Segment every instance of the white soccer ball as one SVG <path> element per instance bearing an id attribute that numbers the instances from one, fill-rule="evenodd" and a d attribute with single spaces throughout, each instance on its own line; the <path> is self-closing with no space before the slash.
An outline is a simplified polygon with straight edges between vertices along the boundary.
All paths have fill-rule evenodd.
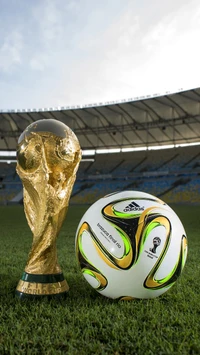
<path id="1" fill-rule="evenodd" d="M 83 216 L 77 229 L 75 245 L 77 258 L 83 275 L 89 284 L 101 294 L 113 299 L 154 298 L 159 296 L 170 289 L 180 275 L 186 262 L 187 254 L 187 237 L 183 226 L 180 220 L 174 211 L 166 204 L 156 197 L 147 193 L 136 191 L 124 191 L 111 194 L 98 200 L 89 208 Z"/>

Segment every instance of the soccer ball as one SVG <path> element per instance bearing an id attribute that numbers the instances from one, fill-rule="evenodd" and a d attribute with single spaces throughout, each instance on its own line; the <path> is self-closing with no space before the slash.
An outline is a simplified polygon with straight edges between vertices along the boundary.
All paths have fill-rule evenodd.
<path id="1" fill-rule="evenodd" d="M 83 275 L 89 284 L 102 295 L 115 299 L 154 298 L 159 296 L 170 289 L 180 275 L 186 262 L 187 254 L 187 237 L 183 226 L 180 220 L 174 211 L 166 204 L 156 197 L 145 192 L 133 191 L 124 191 L 111 194 L 104 197 L 95 202 L 86 212 L 83 216 L 77 228 L 75 244 L 78 261 Z"/>

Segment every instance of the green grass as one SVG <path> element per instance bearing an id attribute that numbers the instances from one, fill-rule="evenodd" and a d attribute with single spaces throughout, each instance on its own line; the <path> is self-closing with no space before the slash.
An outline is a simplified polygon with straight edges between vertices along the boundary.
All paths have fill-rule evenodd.
<path id="1" fill-rule="evenodd" d="M 183 274 L 172 288 L 161 297 L 150 300 L 118 301 L 108 299 L 100 295 L 88 285 L 80 273 L 75 257 L 74 248 L 74 237 L 77 225 L 86 208 L 70 206 L 66 220 L 58 239 L 58 249 L 59 261 L 70 288 L 67 299 L 61 301 L 44 299 L 26 302 L 22 302 L 15 298 L 15 289 L 23 271 L 32 242 L 31 233 L 27 224 L 22 207 L 18 206 L 14 207 L 9 207 L 0 207 L 0 347 L 0 354 L 53 354 L 86 354 L 107 354 L 112 355 L 127 354 L 147 355 L 200 354 L 200 294 L 199 233 L 200 229 L 199 206 L 173 206 L 185 226 L 189 241 L 189 255 Z"/>

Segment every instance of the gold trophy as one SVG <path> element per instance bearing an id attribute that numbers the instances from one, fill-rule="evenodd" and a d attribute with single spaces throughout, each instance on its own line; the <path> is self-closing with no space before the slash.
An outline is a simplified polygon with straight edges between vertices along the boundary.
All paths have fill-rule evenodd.
<path id="1" fill-rule="evenodd" d="M 23 183 L 24 203 L 24 209 L 28 224 L 33 234 L 33 239 L 32 246 L 25 269 L 16 289 L 16 294 L 20 299 L 47 296 L 65 296 L 69 288 L 57 260 L 56 240 L 66 215 L 73 186 L 76 178 L 76 174 L 81 158 L 81 149 L 77 138 L 70 128 L 63 123 L 53 119 L 39 120 L 29 125 L 19 138 L 17 150 L 17 166 L 16 170 Z"/>

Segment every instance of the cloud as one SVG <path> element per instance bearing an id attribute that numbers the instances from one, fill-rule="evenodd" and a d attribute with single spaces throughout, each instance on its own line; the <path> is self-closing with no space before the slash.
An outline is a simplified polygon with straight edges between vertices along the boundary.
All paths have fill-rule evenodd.
<path id="1" fill-rule="evenodd" d="M 1 70 L 8 73 L 14 70 L 14 68 L 22 63 L 22 58 L 23 42 L 23 38 L 22 34 L 18 31 L 13 31 L 10 33 L 4 38 L 2 46 L 0 48 L 0 70 Z"/>
<path id="2" fill-rule="evenodd" d="M 193 7 L 191 3 L 184 5 L 178 9 L 173 14 L 167 15 L 151 29 L 147 35 L 143 38 L 142 43 L 148 56 L 148 60 L 142 64 L 141 68 L 144 74 L 150 78 L 149 82 L 161 89 L 170 90 L 175 90 L 181 88 L 190 88 L 193 86 L 198 86 L 200 83 L 200 77 L 198 74 L 198 63 L 200 59 L 200 51 L 197 45 L 200 34 L 200 22 L 195 20 L 197 16 L 197 13 L 200 14 L 200 4 L 193 0 Z"/>
<path id="3" fill-rule="evenodd" d="M 43 52 L 42 53 L 36 52 L 30 59 L 29 63 L 31 70 L 35 71 L 44 72 L 45 70 L 48 66 L 48 62 L 50 61 L 48 55 Z"/>
<path id="4" fill-rule="evenodd" d="M 47 48 L 51 45 L 52 41 L 54 41 L 60 38 L 61 33 L 63 32 L 62 23 L 62 13 L 59 6 L 56 6 L 59 4 L 53 0 L 45 0 L 41 2 L 36 6 L 32 8 L 32 12 L 38 27 L 40 37 L 38 38 L 40 42 L 42 42 L 43 46 L 47 47 Z"/>
<path id="5" fill-rule="evenodd" d="M 135 2 L 127 0 L 122 0 L 94 2 L 90 0 L 81 1 L 45 0 L 28 3 L 22 0 L 23 4 L 11 23 L 4 21 L 4 35 L 0 34 L 0 74 L 1 78 L 0 91 L 4 97 L 1 102 L 8 107 L 42 107 L 63 106 L 77 104 L 95 103 L 169 91 L 173 91 L 181 87 L 186 88 L 199 85 L 200 80 L 198 70 L 200 57 L 198 45 L 200 34 L 200 5 L 198 0 L 170 0 L 164 3 L 158 0 Z M 13 89 L 9 89 L 9 82 Z"/>
<path id="6" fill-rule="evenodd" d="M 156 93 L 163 93 L 167 91 L 175 91 L 181 88 L 188 89 L 200 85 L 200 78 L 198 68 L 198 63 L 200 59 L 200 52 L 197 44 L 200 33 L 199 11 L 200 7 L 199 2 L 194 1 L 191 3 L 181 3 L 176 2 L 171 3 L 172 10 L 164 12 L 159 16 L 157 21 L 151 23 L 151 18 L 146 15 L 146 23 L 144 27 L 144 20 L 141 13 L 135 14 L 134 8 L 131 6 L 124 11 L 115 23 L 108 27 L 102 37 L 97 40 L 94 46 L 95 56 L 87 62 L 80 64 L 79 79 L 75 76 L 80 83 L 77 87 L 77 94 L 79 99 L 81 99 L 81 93 L 79 87 L 84 88 L 84 94 L 86 93 L 85 86 L 90 88 L 90 94 L 88 91 L 88 97 L 92 97 L 95 102 L 120 99 Z M 87 76 L 83 74 L 87 72 Z"/>

